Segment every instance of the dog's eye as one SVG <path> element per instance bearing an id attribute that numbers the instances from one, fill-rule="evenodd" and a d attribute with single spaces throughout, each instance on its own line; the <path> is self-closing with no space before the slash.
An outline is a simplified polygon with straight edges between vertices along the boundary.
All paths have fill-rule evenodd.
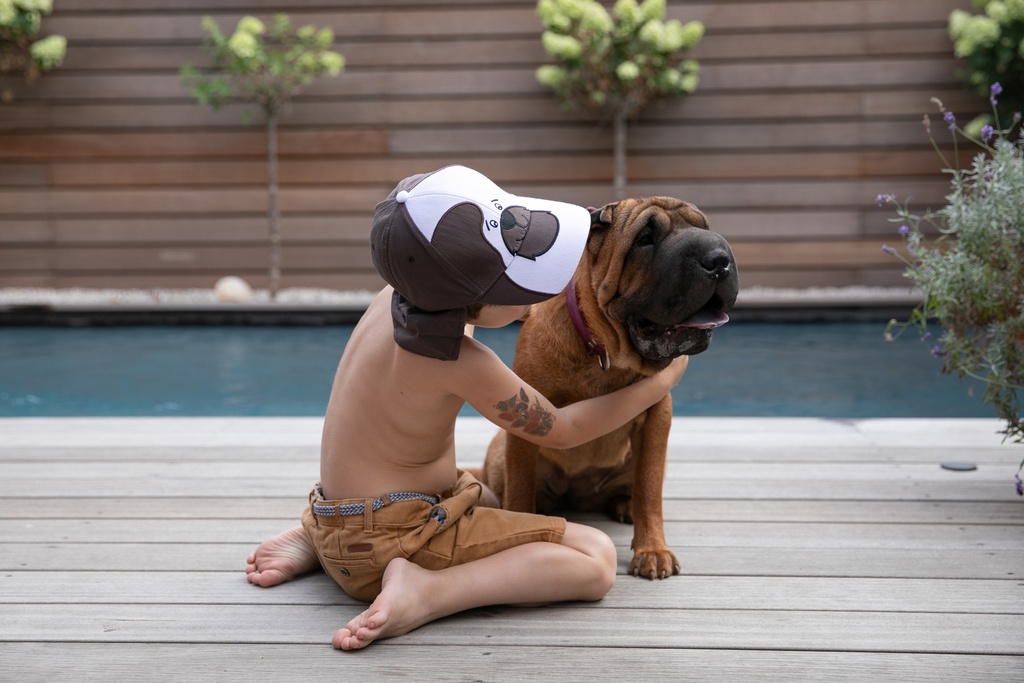
<path id="1" fill-rule="evenodd" d="M 653 235 L 650 229 L 645 229 L 639 234 L 634 242 L 634 248 L 639 248 L 653 245 L 654 243 Z"/>

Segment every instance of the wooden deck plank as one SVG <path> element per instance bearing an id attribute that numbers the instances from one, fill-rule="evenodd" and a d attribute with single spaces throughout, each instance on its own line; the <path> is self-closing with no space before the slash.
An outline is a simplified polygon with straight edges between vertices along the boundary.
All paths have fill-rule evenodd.
<path id="1" fill-rule="evenodd" d="M 710 462 L 722 464 L 789 463 L 795 466 L 806 464 L 883 464 L 899 462 L 905 464 L 937 464 L 945 461 L 965 459 L 964 448 L 953 446 L 903 450 L 898 457 L 882 446 L 828 447 L 796 446 L 789 448 L 770 446 L 755 451 L 750 448 L 726 445 L 715 447 L 697 443 L 670 447 L 667 458 L 670 463 L 688 464 Z M 173 462 L 270 463 L 292 464 L 316 460 L 319 456 L 319 447 L 312 446 L 295 448 L 227 447 L 178 448 L 158 446 L 148 449 L 109 447 L 0 448 L 0 463 L 33 462 L 69 463 L 76 462 Z M 1006 465 L 1005 448 L 979 446 L 970 449 L 970 462 L 987 465 Z M 465 458 L 460 452 L 460 461 L 470 465 L 479 464 L 481 444 L 472 448 L 464 446 Z"/>
<path id="2" fill-rule="evenodd" d="M 754 571 L 761 576 L 783 576 L 893 578 L 1019 580 L 1024 566 L 1024 550 L 976 549 L 943 549 L 940 553 L 930 549 L 876 548 L 869 553 L 861 548 L 760 548 L 687 546 L 677 549 L 685 575 L 748 576 Z M 200 543 L 51 543 L 6 543 L 0 558 L 0 571 L 62 571 L 71 566 L 82 572 L 101 571 L 218 571 L 238 573 L 242 570 L 244 559 L 254 548 L 253 542 L 204 544 Z M 285 530 L 291 523 L 282 523 L 269 531 Z"/>
<path id="3" fill-rule="evenodd" d="M 686 499 L 668 496 L 664 501 L 664 518 L 669 521 L 695 521 L 710 522 L 758 520 L 768 522 L 896 523 L 1003 524 L 1024 526 L 1024 515 L 1017 501 L 932 501 L 926 504 L 915 501 L 861 501 L 844 499 L 818 500 Z M 44 506 L 35 505 L 30 497 L 0 497 L 0 519 L 139 519 L 162 520 L 185 519 L 238 519 L 241 515 L 230 501 L 243 499 L 259 513 L 244 515 L 250 519 L 294 521 L 305 502 L 289 496 L 264 497 L 224 496 L 218 499 L 189 496 L 167 497 L 138 496 L 102 497 L 80 495 L 73 497 L 50 497 Z M 587 516 L 573 515 L 574 520 L 587 521 Z"/>
<path id="4" fill-rule="evenodd" d="M 689 610 L 745 610 L 755 603 L 761 610 L 900 612 L 1018 614 L 1024 609 L 1024 586 L 1020 580 L 873 578 L 823 577 L 700 576 L 692 574 L 654 582 L 622 574 L 629 558 L 623 556 L 615 589 L 599 603 L 602 609 Z M 84 572 L 76 571 L 12 572 L 0 577 L 0 604 L 62 604 L 289 605 L 339 605 L 357 608 L 362 604 L 341 592 L 326 575 L 321 573 L 282 585 L 275 591 L 248 585 L 240 572 L 193 571 L 189 572 Z"/>
<path id="5" fill-rule="evenodd" d="M 683 424 L 673 427 L 667 454 L 669 463 L 788 463 L 793 465 L 842 463 L 875 464 L 936 464 L 948 460 L 965 459 L 965 449 L 969 449 L 970 460 L 978 464 L 999 465 L 1012 461 L 996 432 L 997 424 L 992 422 L 992 431 L 960 435 L 973 443 L 927 444 L 897 448 L 878 443 L 876 438 L 862 434 L 855 444 L 845 436 L 802 434 L 796 431 L 779 438 L 763 432 L 730 434 L 728 440 L 717 439 L 715 435 L 689 431 Z M 206 462 L 289 463 L 316 461 L 319 456 L 319 445 L 314 443 L 298 446 L 224 445 L 220 444 L 176 446 L 162 442 L 143 449 L 114 443 L 98 445 L 62 443 L 50 446 L 0 444 L 0 462 L 181 462 L 202 461 Z M 483 430 L 470 440 L 460 440 L 460 463 L 478 464 L 484 450 L 499 428 L 483 424 Z M 744 444 L 748 437 L 762 444 L 756 448 Z M 893 441 L 904 441 L 904 435 L 893 433 Z M 12 440 L 19 438 L 11 432 L 8 437 Z M 677 423 L 691 418 L 676 418 Z M 131 439 L 131 434 L 123 434 L 124 439 Z M 780 442 L 792 440 L 790 446 Z"/>
<path id="6" fill-rule="evenodd" d="M 1006 465 L 1004 478 L 985 482 L 930 482 L 871 480 L 848 482 L 837 479 L 829 480 L 824 484 L 820 480 L 751 482 L 745 475 L 742 480 L 731 479 L 691 481 L 679 480 L 672 485 L 670 497 L 688 500 L 716 499 L 787 500 L 918 501 L 1014 500 L 1012 479 L 1014 466 Z M 146 490 L 139 489 L 125 490 L 126 483 L 134 483 L 134 479 L 115 482 L 98 480 L 89 483 L 87 493 L 100 497 L 121 495 L 143 497 L 147 495 L 162 496 L 177 495 L 187 497 L 197 495 L 221 497 L 224 483 L 191 479 L 187 489 L 179 482 L 156 480 L 146 483 Z M 233 478 L 230 499 L 281 495 L 304 499 L 312 485 L 311 477 L 287 477 L 271 481 L 253 478 Z M 56 496 L 74 496 L 83 494 L 83 481 L 52 477 L 14 483 L 0 480 L 0 496 L 23 495 L 26 486 L 45 481 L 50 494 Z"/>
<path id="7" fill-rule="evenodd" d="M 955 472 L 943 469 L 936 463 L 866 463 L 844 462 L 831 463 L 729 462 L 712 461 L 668 462 L 665 482 L 670 488 L 674 480 L 687 481 L 740 479 L 744 475 L 759 483 L 771 481 L 804 482 L 845 482 L 891 480 L 911 480 L 915 482 L 994 482 L 1012 478 L 1016 463 L 1006 461 L 995 464 L 980 464 L 973 472 Z M 62 464 L 59 479 L 70 481 L 78 480 L 85 484 L 93 480 L 115 482 L 131 479 L 150 478 L 165 480 L 171 484 L 179 482 L 184 495 L 193 481 L 201 481 L 238 476 L 242 479 L 306 478 L 311 487 L 319 475 L 319 462 L 311 459 L 297 462 L 276 462 L 246 463 L 243 469 L 238 462 L 114 462 L 67 462 Z M 18 482 L 39 477 L 39 464 L 19 462 L 0 463 L 0 478 L 4 479 L 0 491 L 10 494 L 17 492 Z"/>
<path id="8" fill-rule="evenodd" d="M 933 419 L 923 418 L 881 418 L 877 419 L 678 417 L 673 420 L 669 446 L 737 447 L 750 449 L 815 447 L 839 449 L 872 446 L 889 448 L 895 460 L 906 448 L 927 449 L 936 447 L 967 448 L 1004 448 L 998 420 L 986 418 Z M 4 448 L 41 447 L 188 448 L 243 446 L 267 448 L 319 447 L 323 419 L 308 417 L 267 417 L 249 418 L 219 417 L 144 417 L 3 418 Z M 483 419 L 459 419 L 455 429 L 458 445 L 464 449 L 485 448 L 495 432 L 495 427 Z M 1011 462 L 1015 456 L 1011 450 L 1005 457 Z"/>
<path id="9" fill-rule="evenodd" d="M 346 680 L 373 680 L 377 679 L 451 682 L 501 679 L 519 681 L 632 680 L 641 672 L 645 681 L 676 682 L 692 678 L 704 681 L 783 680 L 795 683 L 829 683 L 837 681 L 872 681 L 901 683 L 926 680 L 1009 681 L 1019 676 L 1020 658 L 1012 656 L 757 651 L 680 648 L 619 648 L 497 647 L 466 648 L 452 645 L 411 645 L 371 649 L 354 656 L 338 653 L 323 645 L 251 644 L 195 644 L 5 643 L 4 666 L 14 680 L 36 683 L 73 679 L 85 683 L 131 680 L 144 670 L 147 681 L 177 683 L 184 679 L 198 683 L 232 681 L 279 680 L 282 671 L 344 671 Z M 102 674 L 93 667 L 102 662 Z"/>
<path id="10" fill-rule="evenodd" d="M 673 610 L 611 609 L 596 605 L 559 605 L 538 609 L 497 607 L 469 611 L 427 625 L 402 637 L 396 644 L 477 646 L 484 639 L 488 646 L 659 647 L 736 648 L 964 654 L 1024 655 L 1024 615 L 888 612 L 725 610 Z M 0 639 L 11 641 L 238 643 L 242 642 L 321 643 L 364 606 L 279 605 L 73 604 L 36 604 L 28 611 L 21 605 L 0 605 Z M 622 624 L 635 625 L 623 631 Z"/>
<path id="11" fill-rule="evenodd" d="M 1011 550 L 1019 549 L 1024 535 L 1020 525 L 914 524 L 857 524 L 757 522 L 669 522 L 664 524 L 667 542 L 672 548 L 737 546 L 760 548 L 784 546 L 794 548 L 841 548 L 850 549 L 907 548 L 935 550 L 977 548 Z M 171 524 L 154 524 L 149 520 L 64 519 L 60 520 L 0 520 L 0 543 L 54 542 L 113 543 L 258 543 L 272 533 L 282 530 L 280 523 L 242 518 L 226 523 L 221 520 L 176 520 Z M 596 517 L 588 523 L 608 533 L 618 545 L 628 547 L 632 534 L 632 527 Z"/>

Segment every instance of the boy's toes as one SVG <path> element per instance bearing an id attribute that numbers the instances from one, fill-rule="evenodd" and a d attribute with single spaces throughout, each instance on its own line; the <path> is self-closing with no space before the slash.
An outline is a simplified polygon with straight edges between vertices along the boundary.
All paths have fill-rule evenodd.
<path id="1" fill-rule="evenodd" d="M 343 650 L 354 649 L 357 645 L 358 642 L 348 628 L 344 628 L 338 630 L 334 635 L 332 639 L 332 646 L 336 649 Z"/>

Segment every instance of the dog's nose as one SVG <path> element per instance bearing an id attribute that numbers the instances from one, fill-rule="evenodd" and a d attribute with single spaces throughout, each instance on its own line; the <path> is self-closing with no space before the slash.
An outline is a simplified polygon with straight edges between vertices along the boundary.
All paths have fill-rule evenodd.
<path id="1" fill-rule="evenodd" d="M 705 253 L 700 259 L 700 263 L 711 279 L 718 280 L 728 276 L 731 266 L 731 258 L 728 252 L 721 248 L 715 248 Z"/>

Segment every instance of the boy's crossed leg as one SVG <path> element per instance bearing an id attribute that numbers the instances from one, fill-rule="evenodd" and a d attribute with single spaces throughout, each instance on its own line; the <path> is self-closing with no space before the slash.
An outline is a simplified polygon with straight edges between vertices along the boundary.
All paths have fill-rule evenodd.
<path id="1" fill-rule="evenodd" d="M 514 547 L 485 558 L 435 571 L 423 569 L 402 558 L 391 560 L 383 575 L 381 592 L 369 607 L 333 635 L 332 646 L 344 650 L 362 649 L 375 640 L 402 635 L 434 620 L 472 608 L 498 604 L 533 606 L 572 600 L 600 600 L 611 588 L 615 579 L 617 560 L 615 547 L 605 533 L 593 528 L 569 522 L 561 543 L 536 542 Z M 315 551 L 303 527 L 298 526 L 263 542 L 247 560 L 246 572 L 249 582 L 262 587 L 278 585 L 320 566 Z"/>
<path id="2" fill-rule="evenodd" d="M 599 530 L 568 522 L 562 543 L 534 542 L 511 548 L 481 559 L 435 571 L 423 569 L 402 558 L 396 558 L 389 563 L 383 576 L 381 592 L 368 608 L 335 633 L 331 643 L 336 649 L 349 650 L 364 648 L 375 640 L 402 635 L 434 620 L 472 608 L 500 604 L 531 606 L 574 600 L 600 600 L 614 585 L 617 563 L 616 550 L 609 537 Z"/>

